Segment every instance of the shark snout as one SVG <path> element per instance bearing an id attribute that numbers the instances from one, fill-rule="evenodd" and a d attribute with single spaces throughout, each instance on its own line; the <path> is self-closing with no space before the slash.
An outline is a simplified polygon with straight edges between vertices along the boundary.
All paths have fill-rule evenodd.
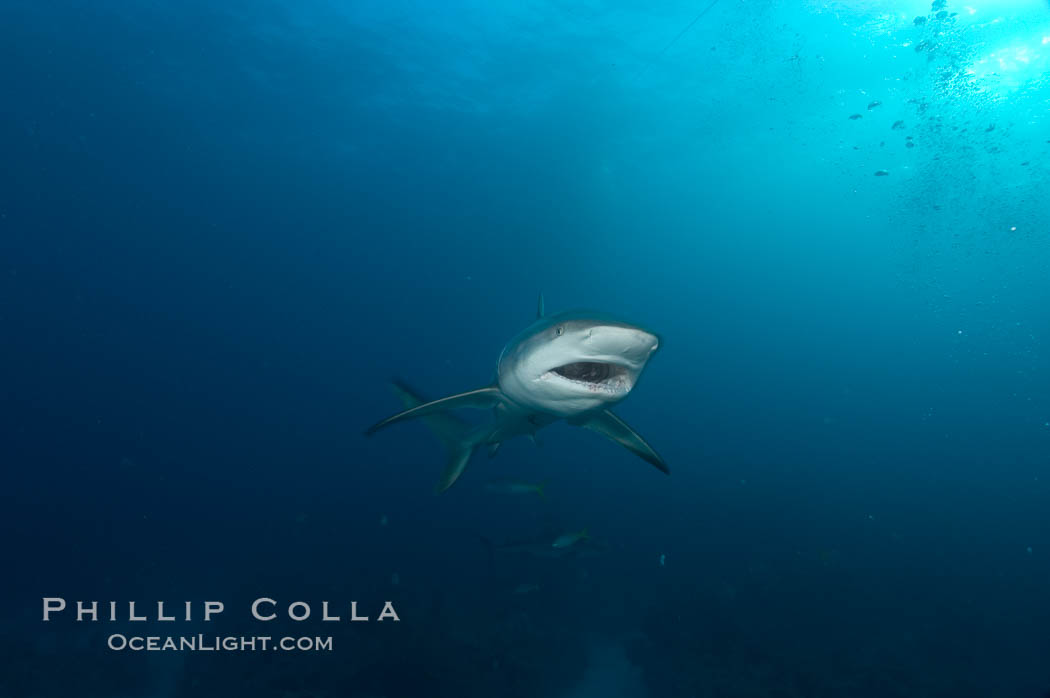
<path id="1" fill-rule="evenodd" d="M 595 357 L 614 363 L 620 363 L 634 365 L 644 364 L 659 347 L 659 338 L 655 335 L 639 328 L 623 326 L 603 326 L 592 328 L 584 344 L 588 350 L 593 351 Z"/>

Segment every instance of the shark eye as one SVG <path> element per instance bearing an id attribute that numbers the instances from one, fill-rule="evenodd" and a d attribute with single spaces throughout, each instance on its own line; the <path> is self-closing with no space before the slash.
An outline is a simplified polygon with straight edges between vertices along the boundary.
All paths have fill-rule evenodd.
<path id="1" fill-rule="evenodd" d="M 564 330 L 563 327 L 559 326 L 556 329 L 556 336 L 560 336 L 562 335 Z"/>

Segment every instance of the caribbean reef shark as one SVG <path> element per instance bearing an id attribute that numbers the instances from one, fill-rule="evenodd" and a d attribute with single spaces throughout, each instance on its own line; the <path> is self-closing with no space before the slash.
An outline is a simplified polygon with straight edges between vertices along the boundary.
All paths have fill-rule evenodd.
<path id="1" fill-rule="evenodd" d="M 628 396 L 660 342 L 657 336 L 636 326 L 593 313 L 569 312 L 545 315 L 541 295 L 535 321 L 507 344 L 498 360 L 495 383 L 482 388 L 426 402 L 403 384 L 394 384 L 407 409 L 373 425 L 365 432 L 368 436 L 392 424 L 421 417 L 444 442 L 449 454 L 447 466 L 437 488 L 438 493 L 447 489 L 460 477 L 477 447 L 487 445 L 492 456 L 503 441 L 516 436 L 532 436 L 543 427 L 562 419 L 574 426 L 587 428 L 615 441 L 668 475 L 668 465 L 641 436 L 607 408 Z M 459 408 L 492 409 L 493 420 L 475 427 L 448 413 Z"/>

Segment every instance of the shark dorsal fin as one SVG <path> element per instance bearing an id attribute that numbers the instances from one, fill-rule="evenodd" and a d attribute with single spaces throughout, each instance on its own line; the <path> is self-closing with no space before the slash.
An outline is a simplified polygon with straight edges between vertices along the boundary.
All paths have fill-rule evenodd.
<path id="1" fill-rule="evenodd" d="M 543 317 L 545 313 L 545 306 L 543 293 L 541 292 L 538 297 L 537 306 L 537 311 L 536 318 L 539 319 Z"/>

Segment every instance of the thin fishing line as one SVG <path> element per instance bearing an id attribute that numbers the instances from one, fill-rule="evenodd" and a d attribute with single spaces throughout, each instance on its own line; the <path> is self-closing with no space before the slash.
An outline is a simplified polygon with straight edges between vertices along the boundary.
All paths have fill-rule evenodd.
<path id="1" fill-rule="evenodd" d="M 699 22 L 714 6 L 718 4 L 719 0 L 713 0 L 703 9 L 667 44 L 663 48 L 658 54 L 643 67 L 635 77 L 635 80 L 642 75 L 655 61 L 659 59 Z"/>
<path id="2" fill-rule="evenodd" d="M 657 59 L 661 57 L 676 43 L 702 18 L 720 1 L 718 0 L 712 0 L 705 8 L 660 51 L 656 57 Z"/>

